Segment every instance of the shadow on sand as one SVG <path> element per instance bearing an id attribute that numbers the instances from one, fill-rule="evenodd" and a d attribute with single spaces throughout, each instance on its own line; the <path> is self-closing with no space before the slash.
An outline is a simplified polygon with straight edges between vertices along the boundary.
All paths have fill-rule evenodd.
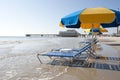
<path id="1" fill-rule="evenodd" d="M 62 66 L 77 67 L 86 68 L 91 68 L 100 69 L 107 70 L 120 71 L 120 63 L 119 65 L 120 58 L 116 57 L 106 57 L 106 61 L 110 61 L 108 62 L 112 61 L 111 62 L 115 61 L 119 63 L 115 64 L 109 63 L 105 63 L 97 62 L 84 64 L 84 62 L 79 60 L 76 60 L 72 62 L 67 61 L 63 62 L 62 61 L 62 65 L 61 62 L 59 60 L 55 60 L 51 63 L 49 64 L 53 65 Z"/>
<path id="2" fill-rule="evenodd" d="M 120 44 L 109 44 L 107 45 L 114 46 L 120 46 Z"/>

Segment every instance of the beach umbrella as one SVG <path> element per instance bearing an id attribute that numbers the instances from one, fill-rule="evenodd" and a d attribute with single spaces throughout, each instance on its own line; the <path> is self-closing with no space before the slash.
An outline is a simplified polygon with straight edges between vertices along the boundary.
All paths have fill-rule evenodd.
<path id="1" fill-rule="evenodd" d="M 100 30 L 100 28 L 94 28 L 93 30 L 91 29 L 86 29 L 85 32 L 90 33 L 87 35 L 101 35 L 102 33 Z"/>
<path id="2" fill-rule="evenodd" d="M 89 32 L 88 36 L 89 35 L 100 35 L 104 33 L 100 32 Z"/>
<path id="3" fill-rule="evenodd" d="M 104 28 L 100 28 L 100 32 L 108 32 L 108 30 Z"/>
<path id="4" fill-rule="evenodd" d="M 100 32 L 100 29 L 96 28 L 92 29 L 85 29 L 85 32 L 90 33 L 88 32 L 92 32 L 93 29 L 93 32 Z"/>
<path id="5" fill-rule="evenodd" d="M 91 29 L 85 29 L 85 32 L 88 33 L 89 33 Z"/>
<path id="6" fill-rule="evenodd" d="M 66 16 L 62 18 L 61 17 L 60 26 L 68 28 L 81 28 L 85 29 L 98 28 L 99 28 L 101 24 L 103 28 L 116 27 L 118 27 L 120 24 L 120 12 L 116 10 L 105 8 L 99 7 L 101 8 L 88 8 L 81 10 L 77 11 Z"/>
<path id="7" fill-rule="evenodd" d="M 92 35 L 96 37 L 96 35 L 100 35 L 104 33 L 102 32 L 108 32 L 108 30 L 104 28 L 100 27 L 101 28 L 98 28 L 86 29 L 85 30 L 86 33 L 90 33 L 87 35 Z"/>
<path id="8" fill-rule="evenodd" d="M 93 32 L 108 32 L 108 30 L 104 28 L 95 28 L 94 27 Z M 92 32 L 92 29 L 85 29 L 85 32 L 90 33 L 88 32 Z"/>

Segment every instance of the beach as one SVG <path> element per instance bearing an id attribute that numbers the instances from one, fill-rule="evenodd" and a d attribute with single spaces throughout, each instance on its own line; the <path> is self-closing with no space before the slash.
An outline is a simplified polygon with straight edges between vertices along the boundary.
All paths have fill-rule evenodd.
<path id="1" fill-rule="evenodd" d="M 47 63 L 40 64 L 39 60 L 37 58 L 37 53 L 45 53 L 51 51 L 51 49 L 66 48 L 79 48 L 80 46 L 80 44 L 79 43 L 86 40 L 85 38 L 76 37 L 76 38 L 67 37 L 61 38 L 63 37 L 57 37 L 53 38 L 53 37 L 51 38 L 26 38 L 8 39 L 1 39 L 0 42 L 0 80 L 89 80 L 119 80 L 120 78 L 120 71 L 115 70 L 111 69 L 101 69 L 91 68 L 77 67 L 63 66 L 59 65 L 55 65 L 45 64 Z M 102 48 L 102 49 L 97 51 L 97 54 L 104 56 L 113 57 L 120 57 L 120 38 L 118 37 L 98 37 L 98 39 Z M 49 60 L 49 59 L 45 57 L 45 58 L 43 57 L 42 59 L 44 63 L 44 60 Z M 113 62 L 113 64 L 115 63 L 117 62 Z M 105 63 L 107 63 L 106 61 Z M 119 63 L 118 64 L 119 66 Z"/>
<path id="2" fill-rule="evenodd" d="M 120 37 L 99 37 L 99 40 L 103 43 L 111 46 L 115 48 L 120 52 Z"/>

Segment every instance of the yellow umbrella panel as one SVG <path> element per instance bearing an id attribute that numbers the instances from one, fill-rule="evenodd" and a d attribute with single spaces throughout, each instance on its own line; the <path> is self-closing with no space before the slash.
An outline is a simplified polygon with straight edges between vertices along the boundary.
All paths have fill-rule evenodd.
<path id="1" fill-rule="evenodd" d="M 83 11 L 80 15 L 79 20 L 80 18 L 81 23 L 110 23 L 114 21 L 115 19 L 115 13 L 112 11 L 106 8 L 105 8 L 99 7 L 101 8 L 88 8 Z"/>

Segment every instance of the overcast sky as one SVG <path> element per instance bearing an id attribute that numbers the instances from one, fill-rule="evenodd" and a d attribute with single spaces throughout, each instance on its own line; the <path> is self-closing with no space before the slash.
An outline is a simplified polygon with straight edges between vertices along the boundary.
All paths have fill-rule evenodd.
<path id="1" fill-rule="evenodd" d="M 59 33 L 59 31 L 67 30 L 60 27 L 59 28 L 59 23 L 61 18 L 68 14 L 76 11 L 79 10 L 90 7 L 103 7 L 118 10 L 119 7 L 120 9 L 120 0 L 0 0 L 0 36 L 23 36 L 26 34 L 39 34 L 43 33 L 47 34 L 50 33 L 50 34 L 55 33 Z M 116 32 L 116 28 L 111 28 L 113 29 L 109 29 L 109 33 L 111 33 Z M 76 30 L 80 32 L 80 33 L 84 33 L 85 32 L 81 29 Z"/>

